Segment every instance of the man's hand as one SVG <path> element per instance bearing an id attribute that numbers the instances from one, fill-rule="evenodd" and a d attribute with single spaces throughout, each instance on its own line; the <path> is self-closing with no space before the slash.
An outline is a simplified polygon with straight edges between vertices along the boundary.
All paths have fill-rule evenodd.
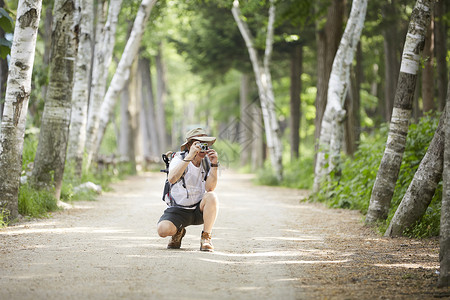
<path id="1" fill-rule="evenodd" d="M 211 163 L 213 164 L 217 164 L 218 162 L 218 157 L 217 152 L 213 149 L 208 149 L 207 152 L 207 156 L 208 156 Z"/>
<path id="2" fill-rule="evenodd" d="M 189 152 L 185 158 L 187 160 L 193 160 L 195 157 L 201 150 L 200 142 L 196 141 L 191 145 Z"/>

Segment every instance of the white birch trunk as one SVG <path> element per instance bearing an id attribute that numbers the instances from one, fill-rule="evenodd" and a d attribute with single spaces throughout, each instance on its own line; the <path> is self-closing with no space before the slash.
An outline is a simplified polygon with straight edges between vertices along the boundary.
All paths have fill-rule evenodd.
<path id="1" fill-rule="evenodd" d="M 88 0 L 78 0 L 81 15 L 79 21 L 79 25 L 80 31 L 77 58 L 75 69 L 74 82 L 72 97 L 72 108 L 67 157 L 67 161 L 74 164 L 75 170 L 78 176 L 81 176 L 86 137 L 87 114 L 89 95 L 89 83 L 92 52 L 93 27 L 94 11 L 94 7 L 92 1 Z"/>
<path id="2" fill-rule="evenodd" d="M 404 46 L 400 71 L 396 92 L 388 137 L 385 150 L 377 175 L 372 192 L 369 206 L 365 221 L 367 224 L 386 219 L 388 215 L 391 201 L 397 180 L 405 147 L 415 90 L 416 88 L 417 74 L 420 64 L 420 56 L 424 46 L 424 41 L 434 4 L 433 0 L 418 0 L 413 10 Z"/>
<path id="3" fill-rule="evenodd" d="M 446 102 L 445 119 L 445 127 L 444 131 L 445 137 L 444 160 L 443 165 L 443 187 L 440 226 L 440 253 L 439 257 L 440 263 L 440 272 L 438 285 L 442 287 L 450 287 L 450 79 L 448 83 Z"/>
<path id="4" fill-rule="evenodd" d="M 53 13 L 54 19 L 52 31 L 52 40 L 49 82 L 47 94 L 42 120 L 38 146 L 36 154 L 32 176 L 32 182 L 36 187 L 47 186 L 54 182 L 55 190 L 55 197 L 59 200 L 66 156 L 71 112 L 71 103 L 74 68 L 74 63 L 76 54 L 75 43 L 74 21 L 75 5 L 74 0 L 55 0 Z"/>
<path id="5" fill-rule="evenodd" d="M 445 136 L 444 128 L 445 116 L 445 110 L 440 119 L 439 124 L 427 151 L 420 164 L 412 180 L 385 233 L 385 236 L 402 236 L 405 230 L 412 227 L 418 221 L 422 218 L 431 202 L 436 189 L 442 177 Z"/>
<path id="6" fill-rule="evenodd" d="M 22 158 L 24 135 L 25 131 L 28 106 L 31 90 L 31 82 L 33 66 L 35 55 L 36 41 L 42 5 L 42 1 L 31 1 L 19 0 L 13 41 L 11 51 L 10 65 L 5 98 L 5 102 L 1 126 L 0 141 L 0 210 L 4 210 L 10 219 L 15 219 L 18 215 L 18 194 L 20 179 L 22 168 Z"/>
<path id="7" fill-rule="evenodd" d="M 118 17 L 123 0 L 111 0 L 108 12 L 107 20 L 101 33 L 96 36 L 97 41 L 94 53 L 94 59 L 92 69 L 92 79 L 89 104 L 87 130 L 86 150 L 88 154 L 88 158 L 87 167 L 89 167 L 91 160 L 91 154 L 94 147 L 95 140 L 98 130 L 99 118 L 101 106 L 105 95 L 108 73 L 108 69 L 111 62 L 115 41 L 115 36 L 117 27 Z"/>
<path id="8" fill-rule="evenodd" d="M 269 17 L 267 30 L 265 54 L 263 63 L 260 62 L 257 52 L 253 44 L 253 38 L 247 24 L 243 21 L 243 17 L 239 8 L 239 1 L 235 0 L 233 3 L 232 13 L 246 44 L 255 75 L 259 96 L 261 101 L 261 105 L 265 129 L 267 143 L 271 160 L 271 164 L 279 181 L 282 179 L 282 146 L 280 136 L 280 130 L 276 115 L 275 106 L 275 101 L 269 68 L 272 51 L 275 14 L 274 0 L 270 1 Z"/>
<path id="9" fill-rule="evenodd" d="M 103 137 L 105 131 L 114 107 L 115 100 L 124 87 L 129 77 L 131 65 L 138 52 L 145 26 L 153 6 L 156 2 L 156 0 L 143 0 L 138 11 L 130 36 L 125 47 L 124 51 L 112 80 L 104 98 L 100 111 L 98 130 L 96 135 L 94 145 L 90 151 L 89 156 L 92 159 L 93 154 L 98 153 Z"/>
<path id="10" fill-rule="evenodd" d="M 319 140 L 319 148 L 316 163 L 313 191 L 318 192 L 322 181 L 331 171 L 335 169 L 340 156 L 340 152 L 342 148 L 342 143 L 344 134 L 343 121 L 346 113 L 343 107 L 349 81 L 350 69 L 361 34 L 364 23 L 367 7 L 367 0 L 357 0 L 353 1 L 349 19 L 347 24 L 334 60 L 328 86 L 327 101 L 325 112 L 322 121 Z M 328 160 L 325 158 L 328 153 Z M 328 168 L 325 167 L 328 163 Z"/>

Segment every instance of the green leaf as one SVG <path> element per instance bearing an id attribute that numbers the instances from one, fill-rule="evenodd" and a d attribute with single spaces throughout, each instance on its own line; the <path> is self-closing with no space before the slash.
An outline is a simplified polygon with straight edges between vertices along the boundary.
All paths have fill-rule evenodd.
<path id="1" fill-rule="evenodd" d="M 11 18 L 9 14 L 4 8 L 0 8 L 0 26 L 4 31 L 8 33 L 12 33 L 14 30 L 14 22 L 12 18 Z"/>

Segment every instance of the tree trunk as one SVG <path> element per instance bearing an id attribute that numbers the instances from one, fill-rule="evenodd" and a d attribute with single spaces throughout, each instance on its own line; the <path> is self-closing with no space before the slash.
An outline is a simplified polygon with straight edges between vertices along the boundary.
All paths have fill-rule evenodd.
<path id="1" fill-rule="evenodd" d="M 240 112 L 239 133 L 238 137 L 240 146 L 240 161 L 242 166 L 248 165 L 251 161 L 251 152 L 248 146 L 251 145 L 252 137 L 252 115 L 251 106 L 249 104 L 249 75 L 244 73 L 243 73 L 241 77 L 240 94 Z"/>
<path id="2" fill-rule="evenodd" d="M 142 57 L 139 60 L 139 65 L 141 77 L 143 82 L 142 87 L 142 117 L 144 120 L 142 131 L 145 136 L 144 141 L 146 140 L 149 142 L 143 145 L 147 152 L 148 150 L 148 158 L 152 160 L 158 160 L 162 152 L 158 147 L 158 140 L 156 128 L 156 124 L 154 108 L 155 108 L 153 96 L 152 80 L 150 71 L 151 69 L 150 59 Z"/>
<path id="3" fill-rule="evenodd" d="M 434 36 L 433 32 L 434 30 L 434 26 L 433 17 L 431 17 L 431 22 L 427 26 L 428 28 L 425 40 L 425 44 L 423 54 L 424 62 L 424 66 L 422 70 L 422 87 L 421 85 L 422 96 L 423 112 L 427 112 L 431 111 L 435 109 L 434 98 Z"/>
<path id="4" fill-rule="evenodd" d="M 446 46 L 446 37 L 447 39 L 446 30 L 446 23 L 444 20 L 444 16 L 447 10 L 448 6 L 443 0 L 437 2 L 434 12 L 435 16 L 434 20 L 435 20 L 434 28 L 435 44 L 436 64 L 437 76 L 436 80 L 438 93 L 438 107 L 441 112 L 444 108 L 446 100 L 447 88 L 447 66 L 446 57 L 447 53 Z"/>
<path id="5" fill-rule="evenodd" d="M 396 5 L 394 1 L 387 1 L 383 7 L 382 11 L 383 17 L 383 36 L 385 72 L 385 76 L 384 103 L 385 104 L 384 111 L 384 120 L 390 122 L 392 113 L 394 100 L 396 89 L 396 84 L 398 79 L 400 66 L 399 65 L 399 59 L 397 54 L 398 36 L 397 28 L 398 28 L 399 19 L 395 7 Z"/>
<path id="6" fill-rule="evenodd" d="M 301 107 L 301 90 L 302 86 L 301 82 L 302 66 L 302 62 L 303 50 L 302 45 L 296 45 L 293 49 L 291 54 L 290 83 L 290 128 L 291 156 L 291 161 L 299 157 L 300 133 Z"/>
<path id="7" fill-rule="evenodd" d="M 317 91 L 315 104 L 316 108 L 315 127 L 315 140 L 318 142 L 320 135 L 321 125 L 327 102 L 327 97 L 328 85 L 333 62 L 335 56 L 337 51 L 342 34 L 344 10 L 345 6 L 345 0 L 333 0 L 327 11 L 326 22 L 324 28 L 317 28 L 316 31 L 317 55 Z M 316 154 L 318 150 L 318 143 L 316 143 L 315 148 Z"/>
<path id="8" fill-rule="evenodd" d="M 96 45 L 94 50 L 94 54 L 92 70 L 92 77 L 89 104 L 87 130 L 86 151 L 88 154 L 87 165 L 88 169 L 92 160 L 92 155 L 95 144 L 96 136 L 98 131 L 100 110 L 105 95 L 108 73 L 108 69 L 112 59 L 112 56 L 115 43 L 115 36 L 117 27 L 118 17 L 121 8 L 122 0 L 111 0 L 108 12 L 108 18 L 101 32 L 97 26 L 96 41 Z M 103 19 L 102 12 L 103 8 L 101 6 L 98 11 L 98 22 Z"/>
<path id="9" fill-rule="evenodd" d="M 366 218 L 366 223 L 373 223 L 379 220 L 386 220 L 389 210 L 390 204 L 398 176 L 405 147 L 415 88 L 419 64 L 420 54 L 423 49 L 427 26 L 429 22 L 434 3 L 434 1 L 428 0 L 418 0 L 413 10 L 403 52 L 400 73 L 398 81 L 389 133 L 385 150 L 374 185 Z"/>
<path id="10" fill-rule="evenodd" d="M 402 236 L 405 229 L 412 227 L 416 222 L 420 220 L 425 213 L 427 208 L 431 202 L 436 188 L 442 177 L 445 132 L 444 131 L 445 113 L 441 115 L 437 129 L 426 153 L 422 160 L 418 169 L 416 172 L 412 181 L 393 217 L 384 236 Z"/>
<path id="11" fill-rule="evenodd" d="M 264 129 L 262 117 L 261 107 L 257 103 L 253 102 L 250 108 L 253 112 L 252 113 L 253 118 L 252 119 L 252 129 L 253 127 L 252 136 L 252 171 L 255 171 L 262 167 L 264 162 Z"/>
<path id="12" fill-rule="evenodd" d="M 438 285 L 441 287 L 450 287 L 450 126 L 447 124 L 450 124 L 450 82 L 449 80 L 448 85 L 446 101 L 445 120 L 445 124 L 446 124 L 444 132 L 445 136 L 445 140 L 443 170 L 443 187 L 441 211 L 440 234 L 440 253 L 439 257 L 440 261 L 440 272 Z"/>
<path id="13" fill-rule="evenodd" d="M 89 83 L 92 52 L 93 28 L 94 9 L 93 4 L 90 0 L 78 0 L 81 17 L 79 21 L 80 34 L 76 64 L 75 69 L 74 81 L 72 99 L 72 108 L 68 148 L 67 157 L 67 161 L 73 164 L 77 176 L 81 178 L 86 137 L 87 115 L 89 95 Z"/>
<path id="14" fill-rule="evenodd" d="M 130 70 L 130 77 L 129 88 L 130 100 L 129 104 L 130 120 L 131 132 L 130 139 L 130 145 L 132 149 L 129 155 L 134 166 L 133 173 L 137 172 L 137 167 L 142 165 L 143 160 L 142 147 L 142 142 L 141 131 L 139 127 L 139 114 L 141 91 L 140 81 L 138 78 L 138 58 L 137 56 Z"/>
<path id="15" fill-rule="evenodd" d="M 275 106 L 275 101 L 269 66 L 272 52 L 275 15 L 275 8 L 273 0 L 270 1 L 269 17 L 267 31 L 265 53 L 263 63 L 259 62 L 258 54 L 253 44 L 253 38 L 247 24 L 243 21 L 243 17 L 239 8 L 239 1 L 235 0 L 233 3 L 232 13 L 246 44 L 252 64 L 260 98 L 267 143 L 271 159 L 271 163 L 278 180 L 282 180 L 282 146 L 280 136 L 280 130 L 276 115 Z"/>
<path id="16" fill-rule="evenodd" d="M 135 82 L 133 82 L 135 78 L 134 73 L 132 72 L 130 77 L 126 85 L 121 94 L 122 94 L 120 114 L 121 114 L 119 140 L 119 147 L 120 161 L 123 162 L 130 163 L 134 172 L 136 169 L 136 157 L 135 152 L 136 148 L 135 137 L 135 132 L 136 128 L 135 124 L 136 118 L 136 113 L 135 104 L 136 98 L 134 89 Z M 130 69 L 133 71 L 134 66 Z"/>
<path id="17" fill-rule="evenodd" d="M 165 104 L 167 93 L 166 82 L 165 67 L 163 63 L 162 43 L 159 43 L 158 50 L 155 60 L 157 76 L 157 84 L 156 111 L 156 118 L 157 130 L 159 145 L 160 153 L 164 153 L 168 150 L 167 147 L 167 136 L 165 110 Z"/>
<path id="18" fill-rule="evenodd" d="M 74 20 L 75 4 L 74 0 L 56 0 L 54 4 L 54 8 L 53 12 L 54 20 L 52 32 L 52 40 L 50 69 L 48 90 L 41 125 L 39 139 L 32 176 L 33 184 L 37 187 L 42 187 L 50 185 L 53 181 L 55 188 L 55 197 L 59 200 L 61 190 L 66 154 L 68 140 L 71 111 L 71 103 L 74 68 L 74 62 L 76 57 Z"/>
<path id="19" fill-rule="evenodd" d="M 145 27 L 145 25 L 156 0 L 143 0 L 138 11 L 136 18 L 133 25 L 132 31 L 125 47 L 124 51 L 109 87 L 106 93 L 100 110 L 98 130 L 96 135 L 94 136 L 95 142 L 91 145 L 95 146 L 90 150 L 89 157 L 91 157 L 96 153 L 98 153 L 106 128 L 113 110 L 116 98 L 123 89 L 126 81 L 128 80 L 131 66 L 133 62 L 134 57 L 136 57 Z"/>
<path id="20" fill-rule="evenodd" d="M 367 6 L 367 0 L 358 0 L 352 2 L 352 6 L 349 18 L 337 52 L 334 60 L 328 88 L 327 103 L 322 122 L 320 138 L 319 139 L 319 150 L 317 157 L 313 190 L 318 193 L 322 180 L 339 165 L 340 153 L 342 147 L 343 135 L 343 123 L 346 112 L 343 108 L 348 85 L 350 78 L 350 69 L 359 41 L 365 18 Z M 325 158 L 328 154 L 328 159 Z"/>
<path id="21" fill-rule="evenodd" d="M 356 65 L 354 69 L 351 69 L 349 90 L 347 94 L 348 96 L 346 99 L 344 108 L 347 112 L 347 117 L 345 123 L 345 150 L 346 154 L 352 156 L 357 149 L 359 143 L 360 137 L 360 128 L 361 124 L 360 117 L 360 88 L 363 75 L 362 62 L 362 55 L 361 42 L 359 42 L 357 47 L 356 54 Z"/>
<path id="22" fill-rule="evenodd" d="M 14 219 L 18 216 L 18 194 L 20 179 L 22 168 L 22 159 L 23 145 L 27 113 L 31 90 L 31 82 L 33 66 L 35 55 L 35 49 L 41 9 L 42 5 L 42 1 L 31 1 L 19 0 L 16 16 L 16 21 L 10 59 L 10 66 L 0 135 L 0 209 L 5 213 L 7 218 Z"/>

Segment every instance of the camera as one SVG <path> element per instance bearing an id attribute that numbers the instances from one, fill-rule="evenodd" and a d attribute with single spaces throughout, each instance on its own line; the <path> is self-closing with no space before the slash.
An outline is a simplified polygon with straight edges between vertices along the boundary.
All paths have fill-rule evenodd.
<path id="1" fill-rule="evenodd" d="M 209 148 L 208 143 L 200 143 L 201 151 L 204 152 L 208 150 Z"/>

